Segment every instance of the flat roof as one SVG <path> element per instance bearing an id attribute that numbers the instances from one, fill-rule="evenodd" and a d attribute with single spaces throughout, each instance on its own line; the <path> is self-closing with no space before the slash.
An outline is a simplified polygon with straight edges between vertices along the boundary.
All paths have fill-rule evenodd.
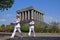
<path id="1" fill-rule="evenodd" d="M 43 14 L 45 13 L 43 11 L 36 8 L 32 6 L 29 7 L 25 8 L 24 8 L 20 10 L 15 11 L 18 12 L 19 12 L 31 10 L 35 10 Z"/>

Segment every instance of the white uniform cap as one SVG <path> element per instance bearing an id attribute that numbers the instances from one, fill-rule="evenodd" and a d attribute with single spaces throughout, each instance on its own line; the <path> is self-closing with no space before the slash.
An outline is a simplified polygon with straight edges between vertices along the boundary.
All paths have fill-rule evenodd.
<path id="1" fill-rule="evenodd" d="M 16 15 L 19 16 L 19 14 Z"/>

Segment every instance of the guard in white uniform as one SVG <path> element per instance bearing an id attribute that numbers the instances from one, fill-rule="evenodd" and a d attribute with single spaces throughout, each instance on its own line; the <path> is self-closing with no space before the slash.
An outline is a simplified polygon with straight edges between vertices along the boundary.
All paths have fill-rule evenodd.
<path id="1" fill-rule="evenodd" d="M 29 26 L 29 31 L 28 36 L 30 37 L 31 36 L 31 32 L 33 32 L 34 33 L 34 37 L 35 37 L 34 25 L 34 19 L 32 18 L 30 23 L 29 24 L 30 28 Z"/>
<path id="2" fill-rule="evenodd" d="M 14 26 L 14 32 L 12 34 L 11 38 L 14 38 L 16 31 L 18 30 L 20 34 L 20 37 L 23 37 L 22 33 L 20 29 L 20 16 L 17 15 L 16 18 L 16 22 L 14 24 L 15 28 Z"/>

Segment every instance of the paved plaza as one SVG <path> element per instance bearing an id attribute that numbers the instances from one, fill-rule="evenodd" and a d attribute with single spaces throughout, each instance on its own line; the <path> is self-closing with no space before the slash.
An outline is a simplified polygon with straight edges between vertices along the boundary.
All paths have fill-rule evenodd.
<path id="1" fill-rule="evenodd" d="M 36 37 L 33 37 L 33 33 L 31 37 L 28 37 L 27 33 L 23 33 L 23 37 L 24 36 L 22 39 L 19 35 L 19 33 L 16 33 L 15 37 L 14 38 L 10 38 L 11 34 L 12 33 L 0 33 L 0 40 L 60 40 L 60 33 L 36 33 Z"/>

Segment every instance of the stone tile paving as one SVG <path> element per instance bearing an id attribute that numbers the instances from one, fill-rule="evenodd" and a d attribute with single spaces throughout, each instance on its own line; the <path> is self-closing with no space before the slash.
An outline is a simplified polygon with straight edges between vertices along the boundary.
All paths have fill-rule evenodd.
<path id="1" fill-rule="evenodd" d="M 19 37 L 19 34 L 17 32 L 14 38 L 10 38 L 11 34 L 12 33 L 0 33 L 0 40 L 60 40 L 60 33 L 55 34 L 51 33 L 53 34 L 47 33 L 36 33 L 36 37 L 33 37 L 33 33 L 31 37 L 28 37 L 27 33 L 23 33 L 24 38 L 23 36 L 23 38 Z"/>

